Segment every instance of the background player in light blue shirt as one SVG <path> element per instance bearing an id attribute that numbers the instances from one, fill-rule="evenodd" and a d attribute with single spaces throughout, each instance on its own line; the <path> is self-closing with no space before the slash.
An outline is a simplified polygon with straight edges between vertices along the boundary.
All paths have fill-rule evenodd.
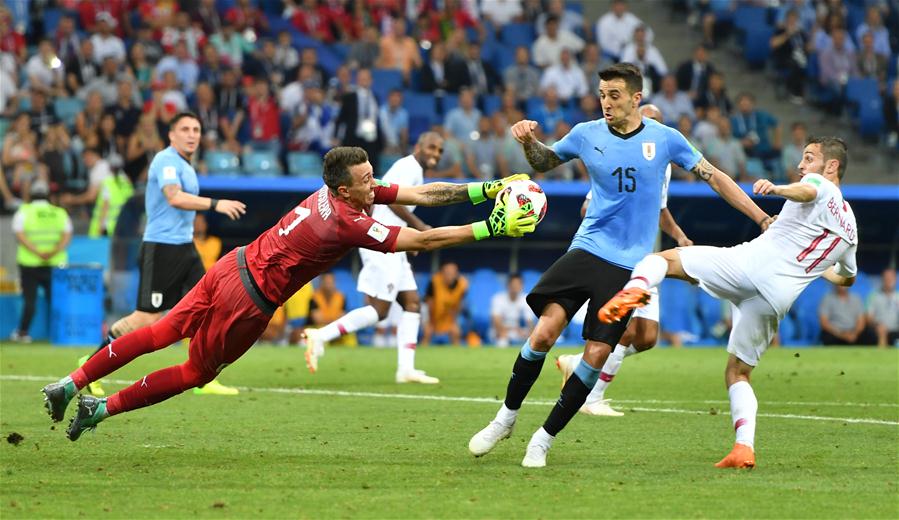
<path id="1" fill-rule="evenodd" d="M 657 229 L 666 164 L 672 162 L 693 172 L 732 205 L 764 228 L 771 220 L 728 176 L 713 166 L 696 151 L 679 132 L 640 115 L 638 108 L 642 99 L 642 77 L 639 69 L 629 63 L 620 63 L 601 71 L 599 92 L 604 119 L 579 124 L 551 148 L 539 142 L 534 133 L 538 124 L 524 119 L 511 127 L 513 137 L 521 143 L 529 163 L 538 172 L 548 171 L 571 159 L 580 158 L 589 172 L 593 201 L 567 252 L 547 270 L 527 297 L 528 304 L 540 319 L 515 362 L 503 405 L 493 421 L 470 439 L 469 450 L 476 456 L 485 455 L 501 440 L 510 435 L 523 400 L 540 373 L 545 357 L 572 317 L 584 302 L 589 302 L 583 332 L 586 344 L 583 358 L 563 388 L 561 396 L 544 424 L 531 438 L 522 465 L 526 467 L 542 467 L 553 439 L 582 406 L 613 346 L 617 344 L 626 328 L 627 319 L 607 325 L 598 320 L 597 311 L 629 278 L 633 265 L 652 250 Z"/>

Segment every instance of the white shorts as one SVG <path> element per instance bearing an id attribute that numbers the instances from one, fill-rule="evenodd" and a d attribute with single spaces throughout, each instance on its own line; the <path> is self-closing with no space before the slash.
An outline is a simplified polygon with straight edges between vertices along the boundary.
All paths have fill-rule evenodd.
<path id="1" fill-rule="evenodd" d="M 650 289 L 651 296 L 650 300 L 645 306 L 635 309 L 630 319 L 639 318 L 645 319 L 659 323 L 660 308 L 659 299 L 659 291 L 657 286 Z"/>
<path id="2" fill-rule="evenodd" d="M 742 361 L 752 366 L 756 366 L 761 356 L 769 346 L 778 330 L 779 320 L 777 312 L 762 296 L 743 270 L 740 260 L 745 253 L 742 246 L 727 248 L 704 246 L 690 246 L 678 249 L 684 271 L 692 278 L 697 280 L 704 291 L 717 298 L 727 300 L 731 303 L 732 315 L 732 328 L 728 343 L 728 351 Z"/>
<path id="3" fill-rule="evenodd" d="M 357 285 L 357 291 L 377 299 L 387 301 L 394 301 L 399 292 L 410 291 L 416 291 L 417 287 L 412 269 L 405 252 L 391 253 L 381 253 L 360 248 L 359 252 L 363 263 L 363 267 L 359 274 Z"/>

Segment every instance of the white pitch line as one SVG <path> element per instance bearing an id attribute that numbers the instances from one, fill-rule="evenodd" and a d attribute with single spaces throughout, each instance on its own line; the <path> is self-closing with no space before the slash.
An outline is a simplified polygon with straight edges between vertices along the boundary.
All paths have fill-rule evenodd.
<path id="1" fill-rule="evenodd" d="M 387 399 L 427 400 L 432 401 L 499 404 L 501 400 L 483 397 L 446 396 L 418 394 L 403 394 L 295 388 L 278 388 L 236 387 L 244 391 L 299 395 L 310 395 L 340 397 L 353 397 Z M 758 413 L 758 416 L 771 418 L 842 422 L 854 424 L 865 424 L 899 426 L 899 421 L 894 421 L 875 419 L 835 417 L 792 414 Z M 694 410 L 674 408 L 629 407 L 632 411 L 700 415 L 709 415 L 709 410 Z M 59 378 L 44 376 L 18 375 L 0 375 L 0 380 L 17 381 L 52 382 Z M 531 405 L 551 406 L 555 404 L 556 400 L 531 400 L 524 403 Z M 132 384 L 131 380 L 105 379 L 101 381 L 115 384 Z M 632 400 L 627 402 L 664 402 L 662 401 L 636 401 Z"/>

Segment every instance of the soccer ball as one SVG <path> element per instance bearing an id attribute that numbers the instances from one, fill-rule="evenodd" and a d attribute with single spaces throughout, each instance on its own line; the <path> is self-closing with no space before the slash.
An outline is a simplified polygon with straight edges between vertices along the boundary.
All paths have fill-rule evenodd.
<path id="1" fill-rule="evenodd" d="M 496 199 L 496 204 L 506 204 L 508 201 L 511 208 L 516 208 L 530 201 L 533 207 L 531 214 L 536 214 L 538 217 L 538 224 L 544 217 L 547 210 L 547 200 L 543 189 L 536 183 L 530 180 L 518 180 L 510 183 L 500 192 Z"/>

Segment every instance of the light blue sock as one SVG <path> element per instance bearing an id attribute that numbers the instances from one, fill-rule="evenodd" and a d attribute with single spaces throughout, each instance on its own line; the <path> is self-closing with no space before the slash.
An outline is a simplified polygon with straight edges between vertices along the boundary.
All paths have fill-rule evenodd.
<path id="1" fill-rule="evenodd" d="M 547 353 L 538 351 L 532 350 L 528 338 L 525 342 L 521 350 L 521 355 L 525 360 L 532 361 L 541 361 L 546 358 Z"/>
<path id="2" fill-rule="evenodd" d="M 599 376 L 600 370 L 592 367 L 582 359 L 581 360 L 576 368 L 575 367 L 574 373 L 584 384 L 588 389 L 592 389 L 595 385 Z"/>

